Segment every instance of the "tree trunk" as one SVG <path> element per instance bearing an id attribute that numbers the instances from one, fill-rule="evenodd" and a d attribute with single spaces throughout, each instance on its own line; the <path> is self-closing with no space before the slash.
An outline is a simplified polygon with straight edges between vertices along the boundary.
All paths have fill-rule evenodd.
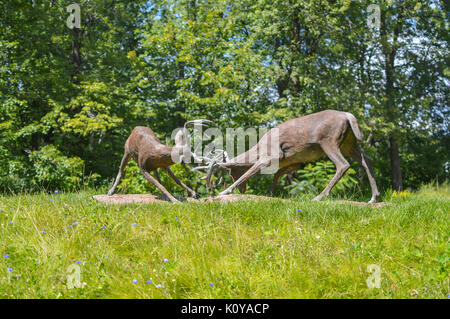
<path id="1" fill-rule="evenodd" d="M 389 41 L 387 21 L 383 10 L 382 11 L 380 27 L 380 33 L 382 40 L 382 49 L 385 60 L 385 80 L 386 78 L 385 87 L 386 100 L 385 111 L 387 120 L 395 125 L 398 124 L 399 114 L 399 110 L 397 109 L 395 89 L 394 82 L 395 84 L 395 62 L 397 50 L 397 41 L 400 30 L 400 23 L 401 19 L 399 16 L 398 20 L 394 26 L 392 36 L 392 45 Z M 402 191 L 403 187 L 402 177 L 400 163 L 399 149 L 396 135 L 396 128 L 394 131 L 390 133 L 389 139 L 392 185 L 393 189 L 397 191 Z"/>
<path id="2" fill-rule="evenodd" d="M 72 42 L 72 61 L 75 67 L 74 72 L 72 77 L 75 84 L 79 84 L 81 82 L 80 81 L 79 77 L 78 77 L 81 65 L 81 55 L 80 51 L 81 45 L 79 38 L 80 30 L 77 28 L 73 28 L 74 34 L 74 38 Z"/>
<path id="3" fill-rule="evenodd" d="M 175 115 L 174 113 L 176 127 L 183 127 L 185 120 L 182 115 L 186 112 L 186 106 L 184 102 L 184 101 L 177 100 L 175 104 Z M 181 80 L 185 78 L 185 64 L 182 62 L 178 62 L 177 65 L 177 80 Z"/>
<path id="4" fill-rule="evenodd" d="M 393 189 L 399 192 L 403 191 L 402 177 L 400 165 L 399 147 L 398 146 L 397 140 L 394 136 L 390 136 L 389 140 L 390 144 L 390 160 L 391 164 L 392 182 Z"/>

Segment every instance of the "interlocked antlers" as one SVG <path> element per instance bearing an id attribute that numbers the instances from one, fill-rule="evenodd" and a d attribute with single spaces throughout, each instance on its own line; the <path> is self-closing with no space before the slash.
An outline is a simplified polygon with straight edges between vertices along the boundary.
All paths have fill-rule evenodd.
<path id="1" fill-rule="evenodd" d="M 227 170 L 221 163 L 228 161 L 229 159 L 227 152 L 222 149 L 217 149 L 214 147 L 206 154 L 201 156 L 197 155 L 198 148 L 202 146 L 200 143 L 196 148 L 191 154 L 197 163 L 206 164 L 202 166 L 198 166 L 192 169 L 192 171 L 199 171 L 204 169 L 208 170 L 206 176 L 202 177 L 201 180 L 206 180 L 206 184 L 208 189 L 212 190 L 211 183 L 211 178 L 213 174 L 217 167 L 221 167 Z M 184 127 L 186 132 L 187 127 L 193 125 L 195 129 L 197 125 L 206 126 L 214 122 L 207 120 L 202 119 L 191 121 L 186 123 Z M 222 174 L 219 183 L 223 180 L 225 174 Z"/>

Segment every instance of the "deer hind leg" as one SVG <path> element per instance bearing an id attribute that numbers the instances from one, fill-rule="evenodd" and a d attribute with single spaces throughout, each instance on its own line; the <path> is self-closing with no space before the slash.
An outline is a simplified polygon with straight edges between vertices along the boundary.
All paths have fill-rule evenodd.
<path id="1" fill-rule="evenodd" d="M 266 167 L 269 167 L 271 163 L 270 159 L 266 159 L 268 160 L 260 160 L 257 162 L 245 173 L 229 187 L 225 190 L 221 192 L 218 196 L 227 195 L 232 193 L 233 189 L 244 183 L 246 183 L 251 177 L 255 175 L 262 169 Z"/>
<path id="2" fill-rule="evenodd" d="M 336 173 L 324 190 L 317 196 L 312 200 L 316 201 L 321 200 L 324 196 L 328 196 L 331 190 L 343 176 L 350 166 L 347 160 L 345 159 L 337 145 L 333 143 L 325 143 L 320 145 L 327 156 L 328 156 L 335 165 L 336 169 Z"/>
<path id="3" fill-rule="evenodd" d="M 160 184 L 162 184 L 159 174 L 157 169 L 156 168 L 153 172 L 155 176 L 155 177 Z"/>
<path id="4" fill-rule="evenodd" d="M 373 167 L 370 158 L 365 155 L 364 152 L 355 145 L 351 150 L 348 155 L 349 155 L 363 167 L 368 177 L 371 188 L 372 193 L 372 197 L 369 203 L 375 203 L 380 194 L 377 188 L 376 181 L 375 182 Z"/>
<path id="5" fill-rule="evenodd" d="M 130 154 L 126 152 L 125 153 L 121 161 L 121 162 L 118 174 L 114 183 L 110 190 L 108 192 L 108 196 L 109 196 L 113 195 L 116 191 L 121 179 L 122 178 L 124 174 L 124 170 L 130 158 Z"/>
<path id="6" fill-rule="evenodd" d="M 270 191 L 270 195 L 275 195 L 277 183 L 279 178 L 283 175 L 299 169 L 299 164 L 292 164 L 294 165 L 287 166 L 280 169 L 275 173 L 273 180 L 272 186 Z"/>
<path id="7" fill-rule="evenodd" d="M 199 198 L 200 197 L 199 194 L 198 194 L 186 185 L 170 170 L 170 168 L 166 167 L 168 168 L 164 168 L 164 169 L 167 173 L 176 183 L 182 187 L 187 190 L 190 195 L 195 198 Z"/>
<path id="8" fill-rule="evenodd" d="M 146 179 L 151 183 L 157 187 L 162 193 L 174 203 L 178 203 L 179 201 L 167 191 L 165 187 L 161 184 L 152 176 L 142 167 L 140 167 L 141 172 Z"/>
<path id="9" fill-rule="evenodd" d="M 247 182 L 244 182 L 238 186 L 238 189 L 241 194 L 244 194 L 246 192 L 247 186 Z"/>

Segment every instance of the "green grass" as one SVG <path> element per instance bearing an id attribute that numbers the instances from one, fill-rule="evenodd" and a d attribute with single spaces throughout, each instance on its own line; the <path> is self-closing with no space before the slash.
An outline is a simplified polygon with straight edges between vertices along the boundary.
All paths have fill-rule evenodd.
<path id="1" fill-rule="evenodd" d="M 287 201 L 246 201 L 235 203 L 207 203 L 108 205 L 91 200 L 94 191 L 71 194 L 43 194 L 0 197 L 0 297 L 5 298 L 449 298 L 449 259 L 450 253 L 449 230 L 450 191 L 447 186 L 438 190 L 428 187 L 410 196 L 387 196 L 388 205 L 382 208 L 359 207 L 332 201 L 311 202 L 309 197 Z M 68 267 L 80 260 L 80 280 L 87 284 L 82 288 L 69 289 L 67 283 Z M 381 287 L 370 289 L 366 283 L 369 274 L 367 266 L 377 264 L 381 270 Z"/>

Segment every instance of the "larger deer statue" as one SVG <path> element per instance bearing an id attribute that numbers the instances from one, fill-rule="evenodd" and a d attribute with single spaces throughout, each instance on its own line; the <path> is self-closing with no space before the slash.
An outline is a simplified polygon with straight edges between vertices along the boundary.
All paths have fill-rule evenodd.
<path id="1" fill-rule="evenodd" d="M 372 196 L 369 203 L 376 202 L 379 194 L 375 180 L 371 161 L 357 145 L 357 140 L 361 141 L 363 137 L 355 118 L 351 113 L 332 110 L 327 110 L 296 118 L 285 122 L 270 130 L 260 139 L 258 143 L 247 151 L 233 158 L 221 163 L 211 159 L 208 166 L 202 166 L 195 169 L 209 168 L 208 179 L 211 175 L 212 169 L 217 166 L 229 171 L 234 183 L 217 196 L 230 194 L 237 187 L 241 192 L 245 192 L 247 180 L 264 169 L 269 168 L 274 159 L 278 161 L 278 170 L 275 175 L 274 186 L 278 177 L 291 171 L 298 169 L 301 163 L 314 161 L 327 155 L 336 167 L 336 173 L 327 186 L 314 200 L 321 200 L 324 196 L 328 196 L 331 190 L 342 177 L 350 166 L 343 153 L 358 162 L 365 170 L 371 186 Z M 275 145 L 275 155 L 268 150 L 273 148 L 272 142 L 277 140 L 278 145 Z"/>
<path id="2" fill-rule="evenodd" d="M 183 157 L 191 153 L 189 152 L 190 146 L 184 141 L 186 128 L 188 124 L 202 125 L 208 120 L 195 120 L 186 123 L 184 129 L 178 131 L 175 137 L 175 148 L 162 144 L 153 131 L 149 127 L 138 126 L 133 129 L 124 146 L 124 154 L 120 164 L 120 168 L 114 183 L 108 193 L 110 196 L 115 193 L 122 177 L 125 168 L 131 157 L 137 163 L 142 174 L 148 181 L 154 185 L 170 200 L 174 203 L 179 202 L 175 197 L 171 195 L 161 183 L 157 170 L 159 168 L 163 169 L 176 183 L 186 189 L 189 194 L 196 199 L 200 196 L 176 177 L 169 167 L 175 163 L 175 158 L 179 158 L 179 161 L 183 163 Z M 154 171 L 156 179 L 148 172 Z"/>

